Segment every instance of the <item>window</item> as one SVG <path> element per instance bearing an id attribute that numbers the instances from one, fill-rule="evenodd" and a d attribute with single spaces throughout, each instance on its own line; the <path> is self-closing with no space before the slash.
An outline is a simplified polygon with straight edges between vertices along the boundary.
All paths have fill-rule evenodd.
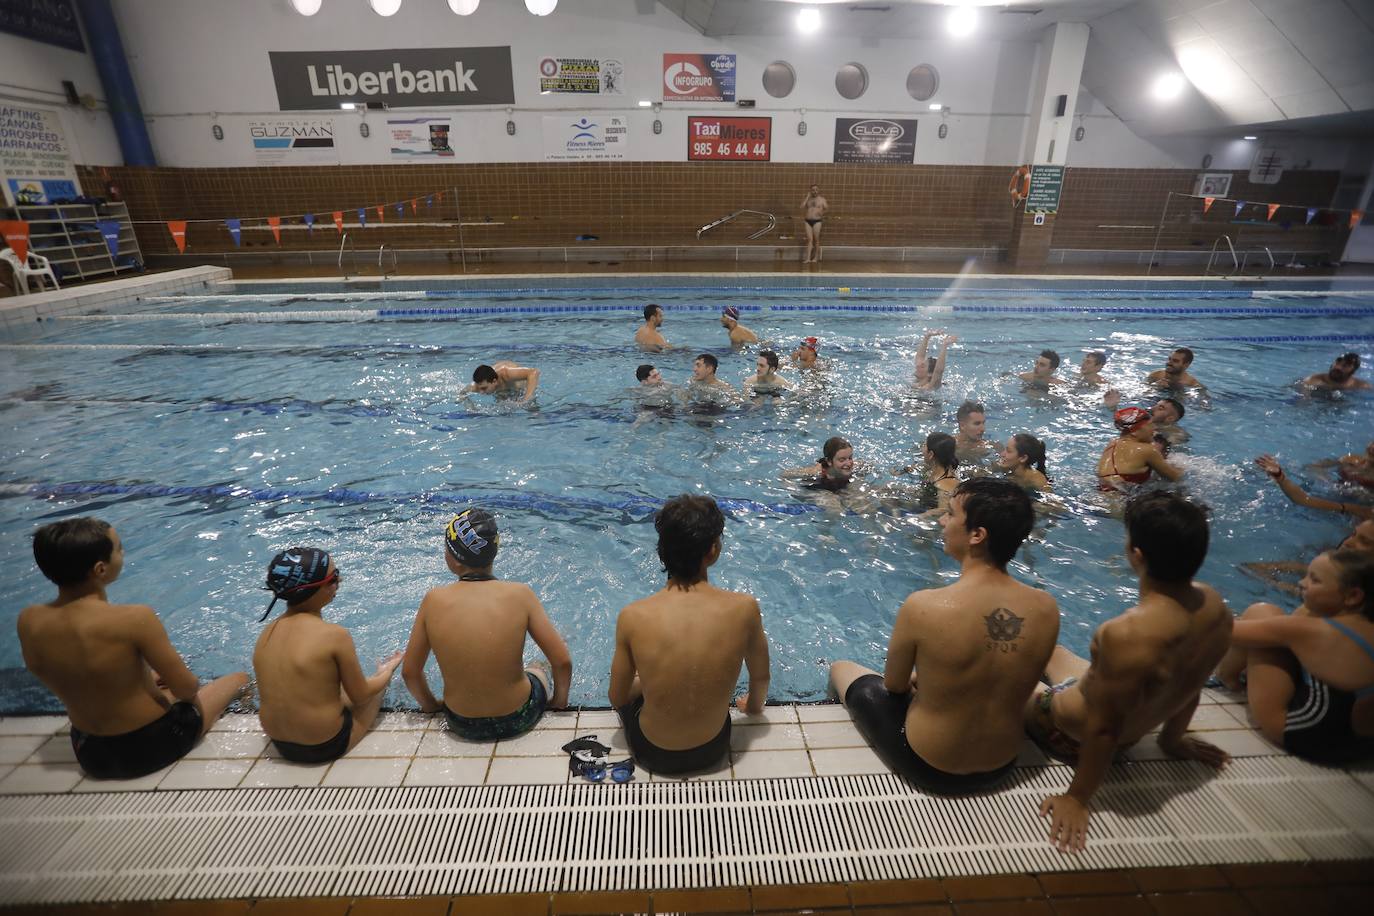
<path id="1" fill-rule="evenodd" d="M 785 98 L 791 94 L 795 87 L 796 81 L 796 73 L 792 66 L 784 61 L 774 61 L 765 68 L 762 79 L 764 89 L 771 96 L 775 98 Z"/>
<path id="2" fill-rule="evenodd" d="M 860 98 L 867 90 L 869 83 L 868 71 L 860 63 L 850 62 L 840 67 L 837 71 L 835 79 L 835 84 L 837 92 L 846 99 L 852 100 Z"/>
<path id="3" fill-rule="evenodd" d="M 906 90 L 911 97 L 918 101 L 927 101 L 935 95 L 939 88 L 939 74 L 933 66 L 928 64 L 919 64 L 909 72 L 906 82 Z"/>

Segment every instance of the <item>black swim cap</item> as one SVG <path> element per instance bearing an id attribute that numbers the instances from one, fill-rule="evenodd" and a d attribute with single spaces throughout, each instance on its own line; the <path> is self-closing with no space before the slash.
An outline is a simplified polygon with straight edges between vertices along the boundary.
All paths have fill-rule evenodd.
<path id="1" fill-rule="evenodd" d="M 466 567 L 479 569 L 492 566 L 499 547 L 499 537 L 495 517 L 481 508 L 469 508 L 454 517 L 447 527 L 445 537 L 447 550 L 458 563 Z"/>
<path id="2" fill-rule="evenodd" d="M 288 604 L 308 598 L 313 594 L 311 587 L 317 587 L 324 579 L 330 563 L 330 556 L 328 552 L 318 548 L 306 547 L 293 547 L 276 554 L 270 563 L 265 587 L 275 595 L 260 621 L 265 620 L 277 600 L 286 599 Z"/>

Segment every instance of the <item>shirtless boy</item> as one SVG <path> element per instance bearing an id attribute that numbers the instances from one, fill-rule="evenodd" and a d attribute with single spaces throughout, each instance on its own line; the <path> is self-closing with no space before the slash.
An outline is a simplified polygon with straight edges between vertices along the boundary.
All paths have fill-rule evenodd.
<path id="1" fill-rule="evenodd" d="M 736 392 L 733 386 L 717 377 L 718 359 L 712 354 L 705 353 L 698 356 L 694 361 L 692 382 L 692 386 L 732 393 Z"/>
<path id="2" fill-rule="evenodd" d="M 537 368 L 523 367 L 506 360 L 499 360 L 490 365 L 479 365 L 473 372 L 473 383 L 465 388 L 463 393 L 475 392 L 494 395 L 499 398 L 512 397 L 519 391 L 518 383 L 523 383 L 524 393 L 520 403 L 528 403 L 533 397 L 540 379 L 540 372 Z"/>
<path id="3" fill-rule="evenodd" d="M 277 554 L 268 565 L 267 586 L 273 595 L 267 614 L 279 599 L 286 601 L 286 613 L 266 627 L 256 643 L 253 660 L 259 695 L 261 725 L 283 758 L 299 763 L 321 763 L 337 759 L 357 745 L 376 722 L 388 683 L 402 657 L 398 651 L 381 663 L 371 678 L 363 674 L 352 638 L 344 627 L 323 621 L 322 610 L 336 598 L 342 577 L 327 551 L 310 547 L 294 547 Z"/>
<path id="4" fill-rule="evenodd" d="M 491 570 L 500 544 L 495 518 L 483 509 L 469 508 L 453 518 L 445 531 L 445 562 L 458 581 L 429 590 L 421 602 L 402 663 L 403 679 L 424 712 L 444 711 L 451 730 L 460 737 L 476 741 L 505 740 L 527 731 L 537 723 L 546 708 L 565 708 L 573 668 L 569 650 L 532 589 L 523 583 L 498 581 Z M 546 672 L 535 667 L 525 668 L 522 661 L 526 633 L 537 643 L 552 668 L 552 686 Z M 432 693 L 423 670 L 432 649 L 443 679 L 443 701 Z"/>
<path id="5" fill-rule="evenodd" d="M 945 334 L 944 330 L 927 330 L 923 335 L 915 357 L 915 387 L 919 390 L 930 391 L 940 389 L 946 367 L 949 347 L 958 340 L 958 336 Z M 932 336 L 944 335 L 938 357 L 928 357 L 929 342 Z"/>
<path id="6" fill-rule="evenodd" d="M 1174 350 L 1168 358 L 1165 368 L 1153 371 L 1147 377 L 1147 383 L 1162 388 L 1176 388 L 1201 387 L 1201 383 L 1187 371 L 1194 359 L 1193 351 L 1186 347 Z"/>
<path id="7" fill-rule="evenodd" d="M 757 392 L 775 392 L 791 389 L 793 384 L 777 372 L 780 362 L 777 353 L 771 350 L 761 350 L 756 360 L 756 374 L 744 379 L 743 386 L 746 393 L 751 395 Z"/>
<path id="8" fill-rule="evenodd" d="M 710 769 L 728 756 L 730 744 L 729 703 L 743 663 L 749 673 L 749 689 L 735 704 L 743 712 L 754 716 L 763 712 L 770 679 L 768 644 L 758 603 L 751 595 L 719 589 L 708 582 L 708 570 L 721 555 L 724 518 L 713 498 L 684 494 L 668 501 L 655 517 L 658 555 L 667 573 L 667 583 L 659 592 L 625 606 L 618 616 L 608 696 L 618 712 L 636 761 L 650 771 L 667 775 Z"/>
<path id="9" fill-rule="evenodd" d="M 1361 365 L 1359 353 L 1349 352 L 1336 358 L 1327 372 L 1314 374 L 1308 377 L 1301 383 L 1304 387 L 1329 390 L 1370 389 L 1371 383 L 1355 377 Z"/>
<path id="10" fill-rule="evenodd" d="M 814 369 L 819 368 L 818 355 L 818 337 L 807 337 L 802 340 L 790 356 L 790 360 L 800 369 Z"/>
<path id="11" fill-rule="evenodd" d="M 1107 361 L 1107 354 L 1102 351 L 1092 351 L 1085 354 L 1080 364 L 1079 376 L 1077 384 L 1086 387 L 1103 385 L 1104 381 L 1100 374 Z"/>
<path id="12" fill-rule="evenodd" d="M 1063 381 L 1054 375 L 1062 360 L 1056 351 L 1046 349 L 1040 353 L 1031 372 L 1018 373 L 1018 377 L 1030 388 L 1047 389 L 1053 384 L 1063 384 Z"/>
<path id="13" fill-rule="evenodd" d="M 118 535 L 108 522 L 82 516 L 39 527 L 33 538 L 34 557 L 41 572 L 59 588 L 52 602 L 28 606 L 18 615 L 17 630 L 25 666 L 64 704 L 71 721 L 71 745 L 84 772 L 96 778 L 132 779 L 160 770 L 184 756 L 249 682 L 245 672 L 229 673 L 201 687 L 170 641 L 156 613 L 147 605 L 111 604 L 106 591 L 122 572 L 125 554 Z"/>
<path id="14" fill-rule="evenodd" d="M 1018 583 L 1005 569 L 1032 527 L 1034 513 L 1024 489 L 1008 481 L 984 477 L 961 482 L 941 520 L 945 552 L 961 564 L 960 579 L 951 586 L 912 593 L 899 609 L 882 675 L 845 660 L 831 664 L 831 685 L 852 716 L 857 727 L 889 767 L 927 791 L 945 794 L 966 794 L 991 790 L 1009 774 L 1024 737 L 1023 716 L 1024 701 L 1054 649 L 1060 624 L 1056 601 L 1046 592 Z"/>
<path id="15" fill-rule="evenodd" d="M 1205 559 L 1210 535 L 1204 510 L 1171 493 L 1151 492 L 1130 501 L 1125 512 L 1127 558 L 1138 579 L 1139 603 L 1101 626 L 1091 639 L 1091 664 L 1058 646 L 1044 673 L 1053 686 L 1038 686 L 1025 705 L 1026 730 L 1050 753 L 1075 763 L 1075 775 L 1066 794 L 1045 798 L 1039 811 L 1051 819 L 1049 841 L 1062 851 L 1081 851 L 1086 843 L 1090 802 L 1118 750 L 1130 746 L 1161 724 L 1158 746 L 1174 758 L 1199 760 L 1220 769 L 1230 758 L 1221 749 L 1186 734 L 1203 686 L 1230 646 L 1233 614 L 1210 586 L 1191 580 Z"/>
<path id="16" fill-rule="evenodd" d="M 720 319 L 721 325 L 727 329 L 731 345 L 736 348 L 742 347 L 746 344 L 759 342 L 757 335 L 751 330 L 739 323 L 740 310 L 733 306 L 728 306 L 723 309 Z"/>
<path id="17" fill-rule="evenodd" d="M 634 338 L 636 344 L 643 350 L 650 352 L 659 352 L 673 348 L 658 330 L 664 319 L 662 306 L 655 304 L 647 304 L 643 310 L 644 322 L 635 333 Z"/>
<path id="18" fill-rule="evenodd" d="M 956 411 L 957 429 L 955 436 L 957 456 L 961 462 L 981 457 L 992 448 L 992 444 L 985 439 L 986 412 L 983 404 L 966 399 Z"/>
<path id="19" fill-rule="evenodd" d="M 802 204 L 806 242 L 806 247 L 803 263 L 816 262 L 821 261 L 821 250 L 820 239 L 823 220 L 828 210 L 828 202 L 820 193 L 819 185 L 813 184 Z"/>

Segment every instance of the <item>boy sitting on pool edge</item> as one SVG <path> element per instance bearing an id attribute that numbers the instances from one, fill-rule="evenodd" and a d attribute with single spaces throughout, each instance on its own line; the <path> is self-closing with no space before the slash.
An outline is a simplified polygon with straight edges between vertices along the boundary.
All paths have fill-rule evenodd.
<path id="1" fill-rule="evenodd" d="M 459 580 L 430 590 L 420 604 L 402 664 L 404 682 L 424 712 L 444 711 L 452 732 L 470 741 L 508 740 L 533 728 L 547 708 L 565 708 L 573 669 L 570 652 L 533 590 L 526 584 L 498 580 L 491 571 L 500 545 L 495 517 L 484 510 L 471 507 L 453 518 L 445 531 L 445 561 Z M 545 670 L 523 667 L 523 651 L 527 632 L 543 652 L 552 669 L 552 686 Z M 431 691 L 423 669 L 432 650 L 444 681 L 442 703 Z"/>

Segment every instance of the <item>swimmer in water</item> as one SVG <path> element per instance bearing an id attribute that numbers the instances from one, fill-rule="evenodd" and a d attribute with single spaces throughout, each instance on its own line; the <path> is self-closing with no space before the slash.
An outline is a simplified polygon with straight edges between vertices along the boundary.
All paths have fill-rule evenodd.
<path id="1" fill-rule="evenodd" d="M 541 372 L 536 368 L 522 367 L 508 360 L 499 360 L 490 365 L 479 365 L 473 372 L 473 383 L 462 390 L 462 394 L 473 392 L 493 395 L 499 398 L 514 397 L 519 390 L 518 383 L 523 383 L 523 396 L 520 403 L 529 403 L 535 394 Z"/>
<path id="2" fill-rule="evenodd" d="M 1190 374 L 1188 370 L 1194 359 L 1194 351 L 1184 346 L 1173 351 L 1167 360 L 1165 368 L 1153 371 L 1147 377 L 1147 383 L 1155 387 L 1177 389 L 1203 386 L 1198 380 Z"/>
<path id="3" fill-rule="evenodd" d="M 667 385 L 660 372 L 656 367 L 650 364 L 641 364 L 636 371 L 636 378 L 642 388 L 648 389 L 652 389 Z"/>
<path id="4" fill-rule="evenodd" d="M 816 369 L 820 368 L 818 357 L 818 338 L 811 336 L 803 339 L 790 356 L 792 363 L 800 369 Z"/>
<path id="5" fill-rule="evenodd" d="M 702 353 L 694 360 L 691 387 L 694 391 L 712 390 L 735 395 L 736 391 L 731 385 L 717 377 L 718 360 L 714 355 L 707 353 Z"/>
<path id="6" fill-rule="evenodd" d="M 1099 460 L 1097 471 L 1099 489 L 1105 491 L 1122 490 L 1149 481 L 1152 471 L 1173 482 L 1182 476 L 1182 470 L 1165 459 L 1152 444 L 1154 430 L 1150 412 L 1137 407 L 1128 407 L 1115 411 L 1114 423 L 1121 435 L 1106 446 Z"/>
<path id="7" fill-rule="evenodd" d="M 961 461 L 974 460 L 983 456 L 992 448 L 992 444 L 985 439 L 986 411 L 983 404 L 967 399 L 956 411 L 957 431 L 954 437 L 958 456 Z"/>
<path id="8" fill-rule="evenodd" d="M 793 384 L 777 372 L 780 362 L 776 352 L 769 350 L 761 350 L 756 360 L 756 374 L 745 379 L 743 385 L 744 393 L 751 396 L 757 393 L 776 393 L 791 389 Z"/>
<path id="9" fill-rule="evenodd" d="M 825 441 L 822 455 L 816 463 L 807 467 L 784 471 L 782 475 L 783 479 L 810 479 L 805 485 L 808 489 L 832 491 L 842 490 L 849 486 L 855 473 L 855 463 L 852 445 L 842 437 L 836 436 Z"/>
<path id="10" fill-rule="evenodd" d="M 733 306 L 727 306 L 721 311 L 720 324 L 727 329 L 731 346 L 738 348 L 750 343 L 757 343 L 759 338 L 753 331 L 739 323 L 740 310 Z"/>
<path id="11" fill-rule="evenodd" d="M 1060 356 L 1055 351 L 1047 349 L 1040 353 L 1031 372 L 1018 373 L 1018 377 L 1023 381 L 1028 389 L 1048 390 L 1051 385 L 1061 385 L 1065 382 L 1054 375 L 1061 362 Z"/>
<path id="12" fill-rule="evenodd" d="M 1091 351 L 1085 354 L 1080 364 L 1079 373 L 1076 385 L 1080 387 L 1095 387 L 1106 383 L 1099 374 L 1107 361 L 1107 354 L 1102 351 Z"/>
<path id="13" fill-rule="evenodd" d="M 1354 502 L 1339 502 L 1309 495 L 1288 477 L 1274 456 L 1265 454 L 1256 458 L 1255 462 L 1280 488 L 1291 502 L 1310 508 L 1338 512 L 1362 519 L 1374 519 L 1374 507 Z"/>
<path id="14" fill-rule="evenodd" d="M 931 358 L 927 356 L 929 342 L 932 337 L 945 334 L 944 330 L 931 330 L 924 333 L 915 358 L 915 388 L 919 390 L 930 391 L 940 389 L 947 362 L 947 352 L 950 346 L 959 339 L 954 335 L 944 336 L 938 357 Z"/>
<path id="15" fill-rule="evenodd" d="M 1046 447 L 1043 441 L 1028 433 L 1019 433 L 1008 439 L 999 456 L 998 465 L 1008 473 L 1008 478 L 1025 489 L 1040 492 L 1047 492 L 1051 490 L 1051 482 L 1046 473 Z"/>
<path id="16" fill-rule="evenodd" d="M 1172 446 L 1188 441 L 1189 434 L 1178 425 L 1186 412 L 1184 404 L 1176 398 L 1168 397 L 1159 400 L 1149 410 L 1157 434 L 1162 435 Z"/>
<path id="17" fill-rule="evenodd" d="M 643 350 L 650 352 L 659 352 L 673 349 L 672 345 L 668 343 L 659 330 L 664 320 L 663 308 L 656 304 L 647 304 L 643 310 L 644 322 L 636 332 L 634 336 L 635 343 Z"/>
<path id="18" fill-rule="evenodd" d="M 1357 484 L 1367 488 L 1374 489 L 1374 439 L 1366 447 L 1363 455 L 1351 453 L 1342 457 L 1337 461 L 1337 470 L 1340 477 L 1347 482 Z"/>
<path id="19" fill-rule="evenodd" d="M 1304 388 L 1323 390 L 1344 390 L 1371 389 L 1371 383 L 1355 377 L 1361 365 L 1359 353 L 1349 352 L 1336 358 L 1327 372 L 1313 374 L 1300 383 Z"/>

